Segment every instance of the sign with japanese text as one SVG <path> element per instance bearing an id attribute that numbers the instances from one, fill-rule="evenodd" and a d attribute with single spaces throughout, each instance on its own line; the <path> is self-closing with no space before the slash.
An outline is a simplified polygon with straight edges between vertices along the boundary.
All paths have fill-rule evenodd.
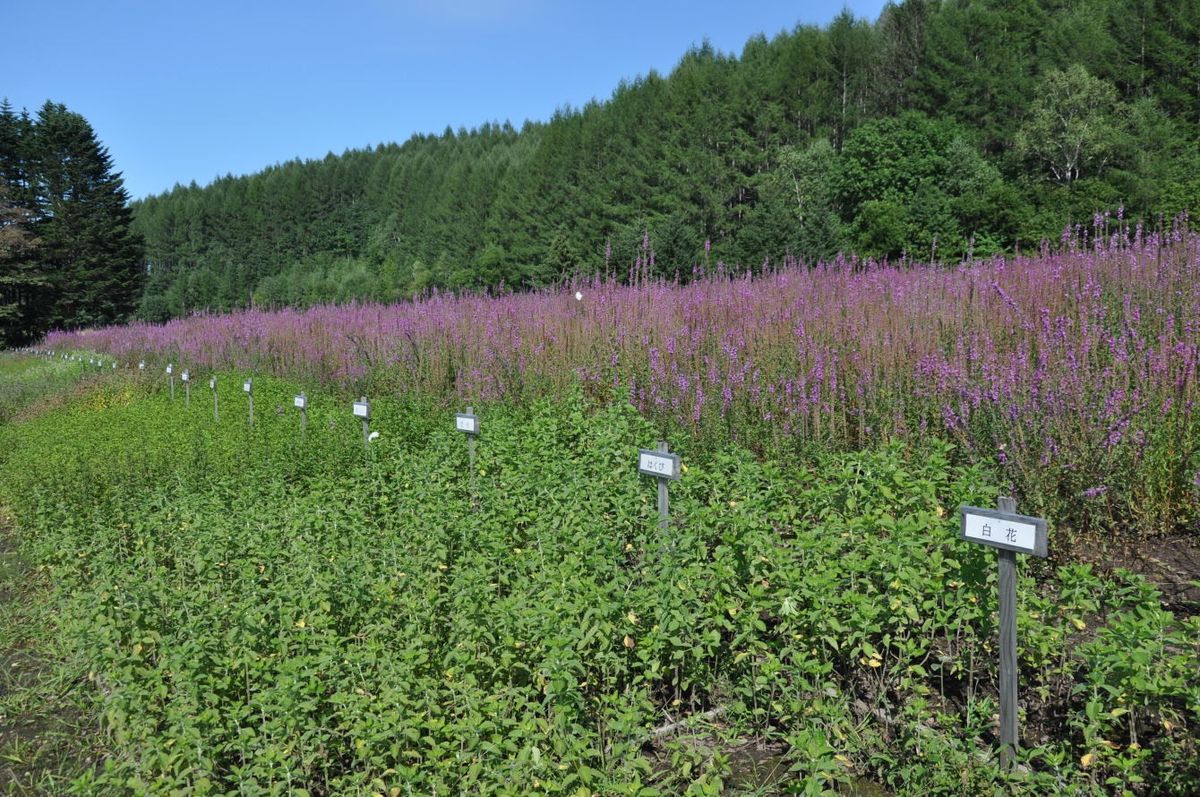
<path id="1" fill-rule="evenodd" d="M 1006 550 L 1043 557 L 1048 556 L 1047 541 L 1047 525 L 1045 519 L 968 506 L 962 506 L 960 510 L 962 518 L 960 538 L 966 540 Z"/>

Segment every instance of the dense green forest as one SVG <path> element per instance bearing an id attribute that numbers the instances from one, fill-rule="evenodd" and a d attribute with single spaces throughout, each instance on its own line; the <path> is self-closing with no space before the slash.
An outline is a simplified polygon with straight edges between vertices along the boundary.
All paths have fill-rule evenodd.
<path id="1" fill-rule="evenodd" d="M 145 265 L 141 238 L 133 231 L 129 198 L 105 148 L 101 145 L 87 119 L 59 104 L 47 101 L 35 116 L 15 112 L 7 101 L 0 102 L 0 346 L 13 346 L 33 340 L 52 328 L 66 329 L 124 321 L 137 307 L 143 293 Z"/>
<path id="2" fill-rule="evenodd" d="M 722 262 L 752 268 L 789 256 L 810 261 L 849 251 L 865 256 L 948 260 L 1034 246 L 1106 210 L 1148 223 L 1200 207 L 1200 0 L 910 0 L 886 7 L 875 22 L 843 13 L 826 27 L 801 26 L 773 37 L 753 37 L 738 56 L 702 45 L 685 54 L 669 76 L 652 73 L 620 84 L 608 100 L 560 110 L 546 123 L 499 124 L 413 137 L 403 144 L 277 165 L 252 176 L 220 178 L 207 187 L 187 186 L 135 203 L 135 228 L 145 237 L 150 273 L 139 314 L 157 320 L 198 310 L 367 298 L 390 300 L 435 287 L 530 286 L 603 269 L 624 276 L 639 256 L 643 270 L 682 277 Z"/>

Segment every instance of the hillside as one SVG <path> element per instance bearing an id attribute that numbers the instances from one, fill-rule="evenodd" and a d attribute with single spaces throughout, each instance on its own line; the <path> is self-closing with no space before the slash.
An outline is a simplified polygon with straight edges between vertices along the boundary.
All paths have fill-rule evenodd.
<path id="1" fill-rule="evenodd" d="M 666 77 L 653 73 L 620 84 L 608 100 L 558 112 L 547 123 L 490 124 L 313 161 L 284 163 L 247 177 L 225 177 L 206 187 L 184 186 L 135 204 L 136 226 L 146 239 L 151 274 L 139 315 L 155 321 L 201 309 L 226 310 L 251 304 L 304 306 L 359 297 L 390 300 L 433 288 L 540 285 L 577 273 L 626 273 L 637 257 L 652 251 L 654 272 L 684 277 L 722 261 L 753 268 L 789 255 L 813 262 L 846 250 L 869 256 L 941 259 L 1033 247 L 1104 210 L 1157 224 L 1159 218 L 1200 209 L 1200 62 L 1195 58 L 1200 2 L 1031 0 L 1019 3 L 910 0 L 887 8 L 874 22 L 843 14 L 826 28 L 802 26 L 776 36 L 751 38 L 738 56 L 698 45 Z"/>

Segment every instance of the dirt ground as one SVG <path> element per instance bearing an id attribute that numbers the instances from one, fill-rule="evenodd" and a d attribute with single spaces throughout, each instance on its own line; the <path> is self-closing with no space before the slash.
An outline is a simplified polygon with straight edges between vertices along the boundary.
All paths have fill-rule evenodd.
<path id="1" fill-rule="evenodd" d="M 1134 545 L 1107 551 L 1101 556 L 1083 558 L 1095 566 L 1098 571 L 1107 573 L 1119 568 L 1127 569 L 1143 576 L 1158 587 L 1162 594 L 1163 607 L 1179 616 L 1192 616 L 1200 614 L 1200 536 L 1178 534 L 1144 540 Z"/>

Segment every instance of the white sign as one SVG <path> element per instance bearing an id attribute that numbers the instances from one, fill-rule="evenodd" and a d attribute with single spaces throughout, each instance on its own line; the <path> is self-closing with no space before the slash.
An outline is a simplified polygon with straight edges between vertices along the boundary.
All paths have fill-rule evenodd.
<path id="1" fill-rule="evenodd" d="M 145 363 L 144 361 L 140 361 L 138 366 L 139 370 L 144 370 L 145 368 Z"/>
<path id="2" fill-rule="evenodd" d="M 960 538 L 994 547 L 1043 557 L 1047 557 L 1047 542 L 1046 521 L 1041 518 L 1005 513 L 994 510 L 961 506 L 962 520 Z"/>
<path id="3" fill-rule="evenodd" d="M 169 375 L 173 373 L 173 365 L 169 364 L 166 368 L 166 373 Z"/>
<path id="4" fill-rule="evenodd" d="M 211 377 L 210 380 L 209 384 L 211 389 L 215 391 L 216 389 L 216 381 L 215 377 Z"/>
<path id="5" fill-rule="evenodd" d="M 456 427 L 458 431 L 470 434 L 479 434 L 479 422 L 478 417 L 472 414 L 456 414 Z"/>
<path id="6" fill-rule="evenodd" d="M 181 381 L 188 382 L 190 378 L 190 373 L 186 370 L 181 373 Z"/>
<path id="7" fill-rule="evenodd" d="M 243 385 L 243 390 L 248 394 L 252 392 L 252 380 L 246 380 Z"/>
<path id="8" fill-rule="evenodd" d="M 353 412 L 354 416 L 361 418 L 368 421 L 370 417 L 370 407 L 369 402 L 353 402 Z"/>
<path id="9" fill-rule="evenodd" d="M 679 458 L 676 454 L 664 453 L 643 449 L 639 453 L 639 471 L 643 474 L 672 479 L 678 479 L 680 475 Z"/>
<path id="10" fill-rule="evenodd" d="M 302 395 L 298 395 L 294 397 L 294 407 L 301 409 L 306 409 L 307 401 L 306 396 Z"/>

